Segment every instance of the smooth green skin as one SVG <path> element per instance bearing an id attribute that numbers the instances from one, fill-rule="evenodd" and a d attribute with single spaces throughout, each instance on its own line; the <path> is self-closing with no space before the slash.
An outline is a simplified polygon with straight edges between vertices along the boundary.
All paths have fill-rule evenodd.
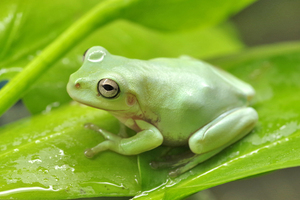
<path id="1" fill-rule="evenodd" d="M 219 152 L 223 149 L 241 138 L 251 131 L 257 122 L 258 116 L 254 109 L 247 107 L 255 92 L 252 87 L 231 75 L 208 64 L 194 59 L 185 57 L 175 59 L 165 58 L 159 58 L 146 61 L 111 55 L 105 48 L 97 46 L 90 49 L 86 53 L 83 65 L 78 71 L 71 75 L 67 88 L 68 93 L 74 100 L 87 105 L 108 111 L 127 126 L 138 133 L 126 139 L 96 127 L 91 127 L 100 132 L 106 140 L 95 147 L 86 150 L 85 154 L 89 157 L 106 150 L 111 150 L 124 155 L 136 155 L 155 148 L 163 144 L 167 146 L 177 146 L 188 145 L 193 153 L 201 155 L 186 161 L 187 165 L 171 173 L 172 176 L 176 176 L 190 169 Z M 118 84 L 120 91 L 115 98 L 107 98 L 98 92 L 98 85 L 99 81 L 106 78 L 111 79 Z"/>

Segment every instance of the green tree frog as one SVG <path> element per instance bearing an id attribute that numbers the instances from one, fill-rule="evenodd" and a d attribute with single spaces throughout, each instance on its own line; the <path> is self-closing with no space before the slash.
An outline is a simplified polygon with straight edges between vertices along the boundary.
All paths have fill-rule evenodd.
<path id="1" fill-rule="evenodd" d="M 255 93 L 254 89 L 248 84 L 238 79 L 232 75 L 207 63 L 189 57 L 171 58 L 158 58 L 145 61 L 136 59 L 131 59 L 110 54 L 104 47 L 96 46 L 86 50 L 82 67 L 76 72 L 71 75 L 67 86 L 67 90 L 71 98 L 81 103 L 110 112 L 114 116 L 125 125 L 138 133 L 131 137 L 122 137 L 102 129 L 92 124 L 88 126 L 102 134 L 105 140 L 96 146 L 85 151 L 86 157 L 92 157 L 101 151 L 110 150 L 125 155 L 136 155 L 163 145 L 174 147 L 188 145 L 193 155 L 176 165 L 172 161 L 170 166 L 180 166 L 170 172 L 170 176 L 177 176 L 187 171 L 216 154 L 228 146 L 242 138 L 253 129 L 258 119 L 257 111 L 247 105 Z M 160 167 L 158 162 L 155 167 Z"/>

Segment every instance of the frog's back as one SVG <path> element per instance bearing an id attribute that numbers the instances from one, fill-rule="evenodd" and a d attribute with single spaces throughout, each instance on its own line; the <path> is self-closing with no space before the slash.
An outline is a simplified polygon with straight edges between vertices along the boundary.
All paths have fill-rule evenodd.
<path id="1" fill-rule="evenodd" d="M 191 77 L 194 75 L 198 76 L 196 79 L 200 80 L 203 84 L 203 80 L 207 78 L 214 79 L 215 76 L 217 79 L 216 83 L 223 84 L 228 84 L 232 87 L 243 93 L 250 99 L 254 96 L 255 92 L 253 88 L 248 84 L 244 82 L 227 72 L 219 68 L 213 66 L 207 63 L 187 56 L 182 57 L 173 59 L 167 58 L 157 58 L 150 61 L 156 64 L 152 65 L 160 68 L 156 70 L 161 74 L 165 74 L 170 75 L 175 72 L 177 78 L 179 73 L 180 74 Z M 183 79 L 187 79 L 184 76 Z M 183 81 L 186 82 L 186 80 Z"/>
<path id="2" fill-rule="evenodd" d="M 144 82 L 148 82 L 139 92 L 137 97 L 141 103 L 141 108 L 145 115 L 146 120 L 157 126 L 164 136 L 165 140 L 164 144 L 169 145 L 182 145 L 187 143 L 188 138 L 191 134 L 222 114 L 237 107 L 247 106 L 248 101 L 254 94 L 252 87 L 229 74 L 206 63 L 199 61 L 190 59 L 171 59 L 157 58 L 149 61 L 149 64 L 145 65 L 143 74 L 139 74 Z M 148 71 L 152 74 L 150 79 L 145 75 Z"/>

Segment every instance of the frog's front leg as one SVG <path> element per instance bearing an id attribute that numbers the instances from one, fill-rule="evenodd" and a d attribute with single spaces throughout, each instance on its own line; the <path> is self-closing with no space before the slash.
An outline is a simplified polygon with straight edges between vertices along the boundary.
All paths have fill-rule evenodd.
<path id="1" fill-rule="evenodd" d="M 196 132 L 190 137 L 189 142 L 189 146 L 192 152 L 194 152 L 196 155 L 187 160 L 186 164 L 170 172 L 170 176 L 174 177 L 179 175 L 189 170 L 197 165 L 202 162 L 210 158 L 221 151 L 228 146 L 232 144 L 240 139 L 250 132 L 254 127 L 258 119 L 257 112 L 252 108 L 248 107 L 246 108 L 241 108 L 230 111 L 225 113 L 202 128 Z"/>
<path id="2" fill-rule="evenodd" d="M 135 122 L 137 126 L 142 130 L 130 138 L 123 138 L 119 136 L 104 130 L 92 124 L 89 124 L 90 128 L 102 134 L 106 141 L 102 142 L 96 146 L 85 151 L 85 155 L 88 157 L 93 157 L 98 153 L 106 150 L 110 150 L 124 155 L 136 155 L 141 153 L 155 148 L 161 145 L 163 141 L 163 137 L 159 130 L 154 126 L 144 121 L 140 120 L 136 120 Z"/>

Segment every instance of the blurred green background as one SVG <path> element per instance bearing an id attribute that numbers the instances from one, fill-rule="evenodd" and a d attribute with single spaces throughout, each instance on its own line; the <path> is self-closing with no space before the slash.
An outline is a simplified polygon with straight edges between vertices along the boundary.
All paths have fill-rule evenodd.
<path id="1" fill-rule="evenodd" d="M 260 45 L 300 40 L 300 11 L 299 13 L 300 4 L 300 0 L 260 0 L 245 9 L 240 13 L 232 18 L 232 22 L 236 25 L 240 33 L 242 39 L 246 45 L 251 47 Z M 266 175 L 254 178 L 227 183 L 210 189 L 210 191 L 216 200 L 284 200 L 296 200 L 300 199 L 300 178 L 300 167 L 279 170 Z"/>
<path id="2" fill-rule="evenodd" d="M 300 0 L 260 0 L 230 19 L 239 31 L 241 38 L 247 46 L 251 47 L 268 44 L 291 41 L 300 39 L 300 14 L 299 10 L 300 6 Z M 298 177 L 300 176 L 300 167 L 288 169 L 279 170 L 260 177 L 236 181 L 218 186 L 210 189 L 204 192 L 206 199 L 223 200 L 280 200 L 284 199 L 293 200 L 300 199 L 300 191 L 297 189 L 300 188 L 300 181 Z M 4 115 L 0 119 L 0 126 L 28 115 L 28 111 L 19 102 L 16 106 L 12 108 Z M 199 199 L 197 194 L 189 199 Z M 111 198 L 114 199 L 122 199 L 120 198 Z M 100 200 L 104 198 L 96 198 Z"/>

